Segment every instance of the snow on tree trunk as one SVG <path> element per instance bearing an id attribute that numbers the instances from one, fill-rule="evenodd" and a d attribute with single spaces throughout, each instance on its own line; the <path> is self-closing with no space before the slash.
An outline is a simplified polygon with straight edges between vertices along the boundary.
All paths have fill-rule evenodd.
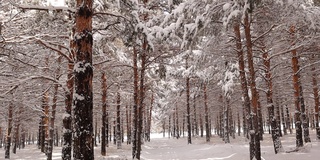
<path id="1" fill-rule="evenodd" d="M 295 99 L 295 119 L 296 137 L 296 147 L 302 147 L 303 145 L 302 133 L 301 120 L 300 118 L 301 114 L 301 110 L 299 100 L 300 102 L 299 95 L 299 78 L 298 73 L 297 73 L 299 69 L 298 64 L 298 59 L 297 55 L 296 50 L 293 50 L 291 51 L 292 55 L 292 60 L 293 78 L 294 95 Z M 294 38 L 295 34 L 295 27 L 293 26 L 291 26 L 290 31 L 292 37 Z M 292 41 L 295 41 L 293 38 Z M 294 45 L 294 44 L 295 43 L 291 44 Z"/>
<path id="2" fill-rule="evenodd" d="M 63 118 L 63 126 L 64 128 L 63 133 L 63 137 L 62 156 L 62 160 L 71 160 L 72 140 L 72 115 L 71 117 L 72 111 L 72 106 L 73 96 L 72 98 L 73 92 L 73 83 L 74 85 L 73 69 L 74 65 L 73 62 L 69 61 L 68 63 L 67 84 L 68 91 L 66 91 L 65 96 L 65 114 Z M 71 48 L 74 44 L 73 41 L 72 43 L 71 41 Z M 72 53 L 68 56 L 73 57 Z"/>
<path id="3" fill-rule="evenodd" d="M 276 123 L 276 119 L 274 115 L 274 110 L 273 99 L 273 88 L 271 71 L 270 64 L 270 59 L 269 55 L 264 46 L 264 43 L 261 39 L 261 46 L 264 48 L 261 48 L 264 53 L 263 54 L 264 67 L 265 75 L 265 79 L 267 87 L 268 87 L 267 90 L 266 94 L 267 98 L 267 105 L 268 109 L 269 121 L 271 124 L 271 131 L 275 154 L 279 153 L 282 149 L 281 141 L 280 140 L 279 129 Z"/>
<path id="4" fill-rule="evenodd" d="M 300 81 L 301 77 L 300 79 L 300 75 L 298 72 L 299 76 L 299 93 L 300 101 L 299 101 L 301 105 L 301 116 L 303 128 L 304 141 L 307 143 L 311 142 L 310 136 L 309 133 L 309 121 L 307 117 L 307 113 L 305 104 L 304 103 L 303 91 L 302 86 Z"/>
<path id="5" fill-rule="evenodd" d="M 247 55 L 249 72 L 250 76 L 249 77 L 250 86 L 252 98 L 252 120 L 253 126 L 251 130 L 250 128 L 251 142 L 249 143 L 254 143 L 254 148 L 250 148 L 250 160 L 254 159 L 261 160 L 261 159 L 260 136 L 258 112 L 259 102 L 259 96 L 256 88 L 255 77 L 255 73 L 253 61 L 253 53 L 251 37 L 251 31 L 250 27 L 249 16 L 247 12 L 246 11 L 244 18 L 245 35 L 247 48 Z"/>
<path id="6" fill-rule="evenodd" d="M 73 50 L 75 59 L 74 70 L 74 84 L 73 101 L 74 121 L 73 125 L 74 129 L 73 146 L 73 156 L 75 160 L 94 160 L 94 152 L 93 148 L 94 144 L 93 139 L 93 104 L 92 81 L 93 74 L 92 57 L 92 47 L 93 43 L 92 28 L 92 24 L 93 8 L 92 10 L 93 0 L 77 0 L 76 7 L 75 22 L 73 39 L 72 40 L 74 44 L 71 49 Z"/>

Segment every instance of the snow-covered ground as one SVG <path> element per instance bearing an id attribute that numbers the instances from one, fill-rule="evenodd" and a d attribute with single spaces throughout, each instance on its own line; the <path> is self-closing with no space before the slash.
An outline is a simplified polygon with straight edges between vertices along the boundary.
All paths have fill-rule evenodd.
<path id="1" fill-rule="evenodd" d="M 153 134 L 151 142 L 145 142 L 142 148 L 142 153 L 141 155 L 142 159 L 151 160 L 168 160 L 172 159 L 179 160 L 248 160 L 249 156 L 248 141 L 242 137 L 236 137 L 236 139 L 231 139 L 231 144 L 226 144 L 217 136 L 212 137 L 210 143 L 206 143 L 204 137 L 193 137 L 192 144 L 187 145 L 187 139 L 185 138 L 175 139 L 163 138 L 161 134 Z M 320 141 L 317 141 L 313 131 L 311 131 L 311 135 L 312 143 L 306 145 L 303 149 L 298 152 L 285 153 L 285 152 L 276 155 L 274 153 L 271 139 L 269 135 L 265 133 L 264 139 L 261 143 L 262 148 L 261 150 L 262 159 L 267 160 L 314 160 L 319 159 L 320 153 Z M 124 143 L 121 149 L 117 150 L 115 145 L 112 144 L 107 150 L 107 156 L 103 158 L 100 154 L 100 146 L 95 148 L 95 156 L 97 160 L 131 159 L 131 145 L 127 145 Z M 45 155 L 39 151 L 35 145 L 27 145 L 25 149 L 17 150 L 17 154 L 11 154 L 11 159 L 16 160 L 42 160 L 46 159 Z M 289 151 L 295 148 L 295 134 L 291 135 L 287 135 L 281 139 L 285 151 Z M 61 159 L 61 147 L 54 148 L 53 159 L 57 160 Z M 0 150 L 0 159 L 4 159 L 4 151 L 2 147 Z"/>

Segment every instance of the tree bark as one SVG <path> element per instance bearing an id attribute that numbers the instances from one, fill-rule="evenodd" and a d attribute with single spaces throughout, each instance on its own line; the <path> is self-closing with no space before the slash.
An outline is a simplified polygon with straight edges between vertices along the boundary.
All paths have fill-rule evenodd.
<path id="1" fill-rule="evenodd" d="M 320 139 L 320 135 L 319 118 L 319 104 L 320 106 L 319 99 L 318 87 L 317 78 L 317 74 L 315 70 L 315 66 L 313 66 L 311 70 L 312 70 L 312 76 L 313 92 L 315 105 L 314 110 L 314 118 L 316 131 L 317 139 Z M 313 53 L 312 58 L 313 60 L 315 55 Z"/>
<path id="2" fill-rule="evenodd" d="M 134 81 L 134 96 L 133 115 L 133 128 L 132 151 L 132 159 L 134 159 L 136 158 L 137 150 L 137 139 L 138 133 L 137 135 L 138 125 L 138 118 L 139 120 L 138 113 L 138 71 L 137 60 L 137 56 L 138 52 L 134 46 L 133 49 L 133 63 Z"/>
<path id="3" fill-rule="evenodd" d="M 299 68 L 297 50 L 295 49 L 291 51 L 292 55 L 292 60 L 293 78 L 294 93 L 295 101 L 295 118 L 296 136 L 296 147 L 302 147 L 303 145 L 302 133 L 301 120 L 302 114 L 301 116 L 302 109 L 300 89 L 301 89 L 300 84 Z M 294 41 L 295 37 L 295 26 L 291 26 L 290 29 L 290 33 L 292 37 L 292 44 L 290 45 L 294 46 L 295 45 Z"/>
<path id="4" fill-rule="evenodd" d="M 71 160 L 72 140 L 72 114 L 73 88 L 74 81 L 73 72 L 74 64 L 72 61 L 68 61 L 68 65 L 67 84 L 68 91 L 65 92 L 65 114 L 63 118 L 63 128 L 64 126 L 63 135 L 62 155 L 62 160 Z M 74 44 L 73 41 L 72 43 L 71 41 L 71 48 Z M 72 53 L 68 56 L 73 57 L 73 54 Z"/>
<path id="5" fill-rule="evenodd" d="M 250 148 L 250 160 L 254 159 L 261 160 L 260 136 L 259 123 L 258 111 L 259 105 L 259 96 L 256 88 L 255 77 L 255 73 L 253 61 L 253 53 L 251 37 L 251 32 L 249 18 L 248 14 L 246 11 L 244 19 L 245 35 L 247 47 L 247 53 L 248 65 L 250 77 L 250 86 L 252 98 L 251 103 L 252 101 L 252 114 L 253 112 L 252 119 L 253 126 L 250 130 L 251 143 L 254 143 L 254 148 Z"/>
<path id="6" fill-rule="evenodd" d="M 249 138 L 248 129 L 252 130 L 252 122 L 250 112 L 251 114 L 250 100 L 248 92 L 247 81 L 245 71 L 244 55 L 242 47 L 240 31 L 240 27 L 239 23 L 235 23 L 234 25 L 234 29 L 236 40 L 236 45 L 238 57 L 239 70 L 240 74 L 241 87 L 242 91 L 242 96 L 244 100 L 243 103 L 243 111 L 244 115 L 243 116 L 243 127 L 244 135 L 248 138 Z M 252 143 L 250 143 L 250 145 L 255 145 Z M 253 146 L 249 147 L 252 148 Z"/>
<path id="7" fill-rule="evenodd" d="M 93 8 L 92 10 L 93 0 L 77 0 L 76 4 L 75 25 L 73 29 L 75 33 L 72 40 L 75 45 L 71 48 L 73 49 L 75 54 L 74 79 L 73 108 L 74 114 L 74 133 L 73 156 L 75 160 L 94 160 L 93 139 L 93 105 L 92 82 L 93 73 L 92 58 L 92 47 L 93 43 L 92 24 Z"/>
<path id="8" fill-rule="evenodd" d="M 131 106 L 127 107 L 129 106 L 126 106 L 126 114 L 127 128 L 127 144 L 131 144 L 131 115 L 132 109 L 131 111 Z"/>
<path id="9" fill-rule="evenodd" d="M 52 160 L 52 155 L 54 139 L 54 130 L 55 120 L 56 110 L 57 102 L 58 90 L 59 86 L 56 82 L 56 84 L 54 84 L 54 91 L 52 103 L 52 109 L 50 119 L 49 136 L 48 145 L 47 156 L 47 160 Z M 59 80 L 60 68 L 61 61 L 62 57 L 60 55 L 57 61 L 59 66 L 58 67 L 56 71 L 56 75 L 55 79 L 58 81 Z"/>
<path id="10" fill-rule="evenodd" d="M 203 85 L 204 99 L 205 115 L 205 122 L 206 138 L 206 142 L 210 142 L 210 134 L 209 121 L 209 117 L 208 113 L 209 115 L 208 111 L 209 113 L 208 105 L 207 90 L 207 85 L 205 82 Z"/>
<path id="11" fill-rule="evenodd" d="M 193 130 L 193 135 L 197 135 L 198 137 L 199 133 L 198 130 L 199 132 L 197 118 L 196 102 L 197 98 L 196 94 L 194 94 L 193 101 L 193 128 L 192 126 Z"/>
<path id="12" fill-rule="evenodd" d="M 106 132 L 106 126 L 109 124 L 106 124 L 106 116 L 107 100 L 107 82 L 106 73 L 104 72 L 103 71 L 101 76 L 102 90 L 102 122 L 102 128 L 101 139 L 101 154 L 102 156 L 106 156 L 106 141 L 108 138 Z"/>
<path id="13" fill-rule="evenodd" d="M 298 59 L 297 55 L 296 50 L 292 50 L 292 60 L 293 78 L 293 84 L 294 88 L 295 106 L 295 118 L 296 136 L 296 147 L 301 147 L 303 146 L 302 131 L 300 115 L 301 117 L 301 111 L 299 101 L 299 82 L 298 84 L 299 78 L 297 73 L 299 69 L 298 64 Z M 295 27 L 293 26 L 291 26 L 290 31 L 292 36 L 294 37 L 295 31 Z M 292 41 L 294 41 L 293 39 Z M 293 43 L 292 45 L 294 45 Z"/>
<path id="14" fill-rule="evenodd" d="M 120 104 L 121 100 L 120 97 L 120 93 L 118 90 L 117 95 L 117 101 L 116 99 L 117 104 L 116 113 L 117 111 L 116 116 L 117 116 L 116 119 L 116 131 L 117 145 L 117 149 L 121 149 L 121 119 L 120 114 L 121 116 L 120 108 Z"/>
<path id="15" fill-rule="evenodd" d="M 262 44 L 263 48 L 262 49 L 264 53 L 263 52 L 263 56 L 265 75 L 265 80 L 268 88 L 267 91 L 266 95 L 267 97 L 267 103 L 269 115 L 269 121 L 271 124 L 271 131 L 274 148 L 275 154 L 279 153 L 281 151 L 282 147 L 280 139 L 279 129 L 277 125 L 276 119 L 274 115 L 274 110 L 273 99 L 273 88 L 271 71 L 270 64 L 270 58 L 268 53 L 265 49 L 264 44 Z"/>
<path id="16" fill-rule="evenodd" d="M 11 134 L 12 128 L 13 112 L 13 105 L 11 102 L 8 107 L 8 123 L 6 136 L 5 155 L 5 159 L 10 159 L 10 152 L 11 142 L 12 132 Z"/>
<path id="17" fill-rule="evenodd" d="M 230 105 L 230 101 L 229 97 L 226 97 L 225 95 L 225 102 L 223 108 L 223 133 L 224 131 L 223 139 L 225 143 L 230 143 L 229 135 L 230 133 L 229 126 L 230 128 L 229 123 L 229 113 Z"/>
<path id="18" fill-rule="evenodd" d="M 187 126 L 188 138 L 187 143 L 190 144 L 192 143 L 191 138 L 191 128 L 190 113 L 190 79 L 187 75 L 186 82 L 186 94 L 187 110 L 187 116 L 186 114 L 187 122 Z M 188 56 L 186 59 L 186 71 L 188 68 Z"/>

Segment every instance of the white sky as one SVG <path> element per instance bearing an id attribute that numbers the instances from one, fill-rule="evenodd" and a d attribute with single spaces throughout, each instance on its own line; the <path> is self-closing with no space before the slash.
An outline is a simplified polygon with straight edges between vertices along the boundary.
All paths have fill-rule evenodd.
<path id="1" fill-rule="evenodd" d="M 59 7 L 64 6 L 65 6 L 65 0 L 48 0 L 48 5 L 51 6 L 49 5 L 54 6 L 61 6 Z"/>

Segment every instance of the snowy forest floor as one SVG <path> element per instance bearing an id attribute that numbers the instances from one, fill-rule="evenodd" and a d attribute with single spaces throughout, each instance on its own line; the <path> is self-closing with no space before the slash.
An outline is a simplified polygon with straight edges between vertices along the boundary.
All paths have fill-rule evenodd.
<path id="1" fill-rule="evenodd" d="M 231 144 L 225 144 L 219 137 L 215 135 L 211 138 L 211 142 L 207 143 L 205 141 L 205 137 L 192 137 L 192 144 L 188 145 L 186 137 L 178 139 L 162 137 L 162 134 L 153 134 L 152 137 L 151 142 L 145 142 L 142 148 L 141 158 L 147 160 L 168 160 L 172 159 L 179 160 L 249 160 L 249 147 L 248 142 L 245 138 L 236 136 L 236 139 L 231 139 Z M 320 153 L 320 141 L 316 140 L 315 131 L 310 130 L 312 143 L 306 144 L 301 150 L 297 152 L 274 154 L 273 144 L 269 134 L 264 134 L 264 139 L 261 143 L 261 154 L 263 160 L 312 160 L 319 159 Z M 112 144 L 107 149 L 107 157 L 100 156 L 100 146 L 95 147 L 95 159 L 100 160 L 118 160 L 131 159 L 131 145 L 127 145 L 123 142 L 122 149 L 116 149 L 116 146 Z M 26 149 L 18 149 L 16 154 L 11 154 L 11 160 L 42 160 L 46 159 L 45 154 L 40 152 L 36 145 L 26 145 Z M 287 135 L 281 138 L 282 144 L 285 151 L 289 151 L 295 149 L 295 134 Z M 61 159 L 61 147 L 55 147 L 53 153 L 53 159 L 57 160 Z M 4 159 L 4 150 L 3 147 L 0 151 L 0 159 Z"/>

